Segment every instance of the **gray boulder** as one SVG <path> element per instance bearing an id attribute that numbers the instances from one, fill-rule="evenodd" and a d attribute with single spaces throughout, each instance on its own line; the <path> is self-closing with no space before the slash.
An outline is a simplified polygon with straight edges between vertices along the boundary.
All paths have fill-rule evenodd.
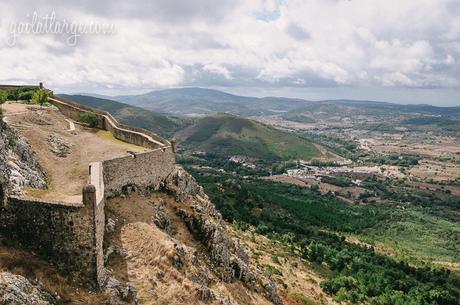
<path id="1" fill-rule="evenodd" d="M 27 140 L 23 137 L 13 128 L 0 119 L 0 185 L 2 185 L 5 192 L 12 195 L 24 195 L 24 189 L 28 187 L 44 189 L 48 187 L 47 186 L 45 174 L 39 164 L 38 159 Z"/>
<path id="2" fill-rule="evenodd" d="M 7 305 L 49 305 L 58 304 L 56 297 L 39 284 L 33 284 L 22 276 L 13 274 L 6 272 L 2 272 L 0 275 L 0 304 Z"/>

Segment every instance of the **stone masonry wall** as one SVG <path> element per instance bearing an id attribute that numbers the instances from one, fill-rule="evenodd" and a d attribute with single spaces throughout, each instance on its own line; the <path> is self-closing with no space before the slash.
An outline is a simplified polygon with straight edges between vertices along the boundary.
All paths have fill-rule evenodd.
<path id="1" fill-rule="evenodd" d="M 90 185 L 94 186 L 95 188 L 94 200 L 93 204 L 94 208 L 94 242 L 96 261 L 96 275 L 98 284 L 101 285 L 104 280 L 104 264 L 103 243 L 105 228 L 105 215 L 104 211 L 105 205 L 105 197 L 104 190 L 105 188 L 103 178 L 103 167 L 102 162 L 94 162 L 89 165 L 90 177 Z"/>
<path id="2" fill-rule="evenodd" d="M 55 263 L 60 269 L 71 274 L 95 287 L 101 282 L 104 274 L 103 239 L 105 223 L 104 206 L 104 187 L 102 175 L 102 162 L 91 163 L 89 180 L 91 184 L 86 186 L 83 190 L 83 204 L 72 204 L 60 202 L 52 202 L 29 198 L 9 196 L 4 203 L 0 205 L 0 232 L 10 240 L 18 241 L 26 247 L 35 251 Z"/>
<path id="3" fill-rule="evenodd" d="M 105 130 L 105 128 L 104 117 L 99 113 L 88 107 L 88 108 L 82 105 L 74 104 L 67 102 L 62 101 L 59 99 L 53 98 L 49 98 L 49 102 L 58 108 L 60 112 L 64 114 L 67 117 L 72 119 L 76 121 L 78 121 L 78 119 L 77 114 L 83 112 L 94 112 L 96 115 L 97 119 L 97 123 L 95 127 L 101 129 Z"/>
<path id="4" fill-rule="evenodd" d="M 161 182 L 167 178 L 173 171 L 175 166 L 175 155 L 171 146 L 147 152 L 129 156 L 103 161 L 105 193 L 110 194 L 116 192 L 121 191 L 124 186 L 133 185 L 142 188 L 158 188 Z"/>
<path id="5" fill-rule="evenodd" d="M 83 204 L 71 204 L 60 202 L 47 202 L 37 199 L 25 198 L 14 196 L 7 196 L 3 189 L 4 185 L 0 184 L 0 204 L 0 232 L 10 240 L 19 241 L 25 246 L 36 251 L 56 264 L 62 270 L 70 273 L 95 287 L 104 282 L 105 273 L 104 266 L 103 243 L 105 224 L 104 208 L 106 195 L 115 192 L 121 191 L 125 185 L 133 185 L 142 188 L 159 188 L 161 184 L 173 171 L 175 167 L 175 145 L 148 131 L 118 123 L 109 113 L 97 110 L 65 100 L 53 97 L 48 100 L 54 105 L 65 115 L 76 120 L 78 112 L 95 112 L 98 117 L 97 128 L 108 130 L 117 138 L 124 141 L 152 149 L 146 152 L 105 161 L 90 163 L 89 168 L 89 184 L 84 187 L 82 191 Z"/>
<path id="6" fill-rule="evenodd" d="M 90 206 L 45 202 L 35 199 L 29 199 L 14 197 L 9 197 L 6 206 L 2 205 L 0 209 L 0 232 L 10 240 L 18 241 L 25 246 L 52 260 L 62 270 L 73 274 L 84 281 L 97 279 L 94 240 L 94 209 Z"/>
<path id="7" fill-rule="evenodd" d="M 154 149 L 172 145 L 168 141 L 149 131 L 143 129 L 125 125 L 118 122 L 110 113 L 79 104 L 63 98 L 55 96 L 49 98 L 49 102 L 55 106 L 65 115 L 77 121 L 78 120 L 77 115 L 80 112 L 91 112 L 96 114 L 97 120 L 96 128 L 110 131 L 114 137 L 122 141 L 123 141 L 150 149 Z"/>

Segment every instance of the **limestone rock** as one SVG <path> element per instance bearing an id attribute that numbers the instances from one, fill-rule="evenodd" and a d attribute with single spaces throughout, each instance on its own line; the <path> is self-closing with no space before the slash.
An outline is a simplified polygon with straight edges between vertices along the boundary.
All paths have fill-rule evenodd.
<path id="1" fill-rule="evenodd" d="M 278 296 L 275 283 L 274 282 L 270 280 L 268 283 L 264 284 L 265 291 L 267 299 L 271 301 L 273 304 L 278 305 L 283 305 L 283 303 L 279 296 Z"/>
<path id="2" fill-rule="evenodd" d="M 137 295 L 137 291 L 135 287 L 129 283 L 123 283 L 115 278 L 110 272 L 106 270 L 105 279 L 103 284 L 102 282 L 102 288 L 105 293 L 109 296 L 110 300 L 110 305 L 138 305 Z"/>
<path id="3" fill-rule="evenodd" d="M 198 290 L 198 294 L 200 299 L 206 302 L 209 301 L 211 301 L 215 299 L 215 295 L 214 293 L 209 287 L 205 286 L 201 286 Z"/>
<path id="4" fill-rule="evenodd" d="M 61 138 L 60 136 L 54 133 L 50 133 L 47 138 L 48 144 L 50 145 L 50 149 L 52 153 L 61 158 L 64 158 L 68 156 L 71 152 L 71 150 L 70 143 Z"/>
<path id="5" fill-rule="evenodd" d="M 210 255 L 210 259 L 214 266 L 213 270 L 223 281 L 228 282 L 235 280 L 239 280 L 243 282 L 247 288 L 258 289 L 265 291 L 266 297 L 276 305 L 282 305 L 283 303 L 277 293 L 276 286 L 272 281 L 266 284 L 263 281 L 260 270 L 250 266 L 249 257 L 239 244 L 227 234 L 226 227 L 221 215 L 207 197 L 202 188 L 198 185 L 193 177 L 180 167 L 177 167 L 174 173 L 167 179 L 166 188 L 175 195 L 177 201 L 184 204 L 184 208 L 178 208 L 175 213 L 183 219 L 189 229 L 196 237 L 204 245 L 208 248 Z M 203 295 L 208 295 L 208 291 L 202 290 Z"/>
<path id="6" fill-rule="evenodd" d="M 54 296 L 47 290 L 39 284 L 33 284 L 22 276 L 13 274 L 6 272 L 2 272 L 0 275 L 0 304 L 23 305 L 49 305 L 58 304 L 56 297 Z"/>
<path id="7" fill-rule="evenodd" d="M 186 263 L 186 257 L 187 253 L 185 247 L 181 245 L 177 244 L 175 244 L 174 247 L 174 254 L 172 258 L 172 263 L 175 268 L 179 269 L 179 270 L 183 268 Z"/>
<path id="8" fill-rule="evenodd" d="M 11 195 L 17 195 L 19 196 L 24 194 L 24 189 L 28 187 L 44 189 L 47 188 L 46 178 L 44 173 L 38 162 L 38 158 L 25 138 L 20 135 L 16 130 L 1 120 L 0 121 L 0 183 L 3 187 L 4 191 Z"/>
<path id="9" fill-rule="evenodd" d="M 197 195 L 199 192 L 203 192 L 201 186 L 198 185 L 193 177 L 188 174 L 184 169 L 180 167 L 176 167 L 174 171 L 167 177 L 165 181 L 166 189 L 175 195 L 177 201 L 182 202 L 189 196 Z"/>
<path id="10" fill-rule="evenodd" d="M 111 233 L 115 231 L 116 224 L 116 220 L 112 219 L 113 218 L 108 218 L 107 220 L 106 227 L 106 231 L 107 233 Z"/>
<path id="11" fill-rule="evenodd" d="M 161 229 L 166 231 L 169 235 L 173 235 L 176 234 L 176 230 L 173 225 L 171 220 L 167 214 L 166 211 L 164 201 L 160 201 L 159 203 L 155 205 L 154 210 L 155 213 L 153 221 L 155 225 Z"/>

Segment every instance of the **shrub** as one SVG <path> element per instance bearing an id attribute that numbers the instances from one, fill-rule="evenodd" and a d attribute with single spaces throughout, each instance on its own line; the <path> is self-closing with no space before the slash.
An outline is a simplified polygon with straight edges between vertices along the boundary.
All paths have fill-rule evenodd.
<path id="1" fill-rule="evenodd" d="M 2 110 L 1 106 L 4 102 L 5 103 L 8 98 L 8 96 L 6 92 L 4 91 L 0 91 L 0 118 L 2 115 Z"/>
<path id="2" fill-rule="evenodd" d="M 48 102 L 49 92 L 49 91 L 45 89 L 41 89 L 36 91 L 35 91 L 32 96 L 32 101 L 33 103 L 41 105 L 41 106 Z M 19 99 L 21 99 L 21 94 L 24 94 L 22 93 L 19 95 Z M 26 94 L 28 93 L 23 93 Z"/>
<path id="3" fill-rule="evenodd" d="M 264 265 L 265 271 L 266 274 L 269 275 L 276 275 L 281 276 L 283 275 L 282 272 L 275 267 L 270 265 Z"/>
<path id="4" fill-rule="evenodd" d="M 14 147 L 16 144 L 16 138 L 14 136 L 10 136 L 8 139 L 8 144 L 10 147 Z"/>
<path id="5" fill-rule="evenodd" d="M 270 230 L 268 226 L 261 224 L 257 226 L 255 230 L 256 233 L 264 235 L 268 233 Z"/>
<path id="6" fill-rule="evenodd" d="M 0 90 L 0 105 L 7 101 L 8 99 L 8 95 L 6 91 Z"/>
<path id="7" fill-rule="evenodd" d="M 277 256 L 274 254 L 272 254 L 271 256 L 271 260 L 274 264 L 275 263 L 279 265 L 282 265 L 278 257 L 279 256 Z"/>
<path id="8" fill-rule="evenodd" d="M 27 100 L 27 101 L 31 100 L 33 96 L 39 89 L 38 87 L 31 86 L 29 87 L 20 87 L 16 89 L 14 89 L 8 90 L 8 99 L 17 101 L 18 100 Z"/>
<path id="9" fill-rule="evenodd" d="M 296 302 L 297 304 L 302 305 L 317 305 L 322 304 L 309 297 L 306 296 L 301 293 L 296 293 L 292 295 L 292 297 Z"/>
<path id="10" fill-rule="evenodd" d="M 241 231 L 246 231 L 249 227 L 250 226 L 246 223 L 242 221 L 238 220 L 234 220 L 233 223 L 236 229 L 240 230 Z"/>
<path id="11" fill-rule="evenodd" d="M 91 127 L 96 127 L 98 122 L 97 115 L 93 112 L 78 112 L 77 115 L 77 120 L 90 126 Z"/>

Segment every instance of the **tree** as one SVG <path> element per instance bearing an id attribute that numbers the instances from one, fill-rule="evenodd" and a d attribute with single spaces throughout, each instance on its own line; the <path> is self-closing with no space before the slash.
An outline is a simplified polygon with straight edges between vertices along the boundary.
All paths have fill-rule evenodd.
<path id="1" fill-rule="evenodd" d="M 48 102 L 49 92 L 48 90 L 44 89 L 38 89 L 32 96 L 32 102 L 41 106 Z"/>
<path id="2" fill-rule="evenodd" d="M 2 112 L 1 105 L 7 101 L 8 99 L 8 95 L 6 91 L 0 90 L 0 116 Z"/>

